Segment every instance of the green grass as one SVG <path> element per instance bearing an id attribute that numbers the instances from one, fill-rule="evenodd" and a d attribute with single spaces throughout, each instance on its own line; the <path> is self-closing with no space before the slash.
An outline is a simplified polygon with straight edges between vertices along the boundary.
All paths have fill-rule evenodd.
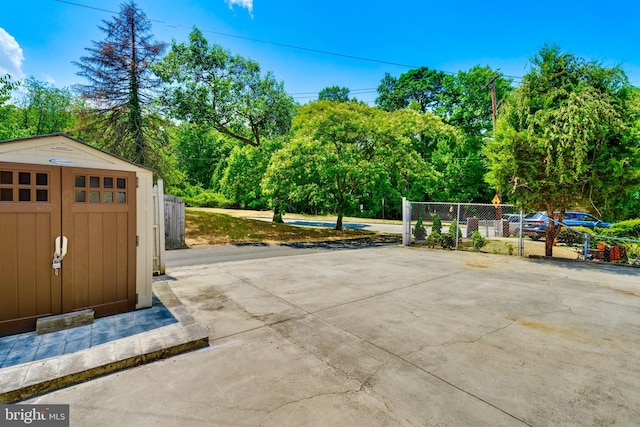
<path id="1" fill-rule="evenodd" d="M 185 213 L 185 239 L 187 245 L 231 244 L 257 242 L 296 242 L 353 238 L 375 235 L 372 231 L 358 230 L 349 230 L 337 231 L 330 228 L 318 227 L 302 227 L 245 218 L 240 218 L 220 213 L 206 212 L 187 209 Z"/>

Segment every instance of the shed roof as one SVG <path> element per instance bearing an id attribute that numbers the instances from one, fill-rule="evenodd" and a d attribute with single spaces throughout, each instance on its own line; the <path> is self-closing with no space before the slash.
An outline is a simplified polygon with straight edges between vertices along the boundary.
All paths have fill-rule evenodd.
<path id="1" fill-rule="evenodd" d="M 70 136 L 64 133 L 55 133 L 53 134 L 33 136 L 22 138 L 0 141 L 0 160 L 21 163 L 51 164 L 56 165 L 103 168 L 102 163 L 107 162 L 114 166 L 118 163 L 124 167 L 123 163 L 127 165 L 126 169 L 139 168 L 154 172 L 151 168 L 140 165 L 96 147 L 86 142 Z"/>

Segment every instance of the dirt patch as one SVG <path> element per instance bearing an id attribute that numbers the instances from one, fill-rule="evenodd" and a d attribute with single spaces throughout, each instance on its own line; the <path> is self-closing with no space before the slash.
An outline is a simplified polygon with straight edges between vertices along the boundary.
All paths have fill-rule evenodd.
<path id="1" fill-rule="evenodd" d="M 636 293 L 629 291 L 617 289 L 615 289 L 616 292 L 627 295 L 631 296 L 640 297 L 640 295 L 636 294 Z"/>
<path id="2" fill-rule="evenodd" d="M 493 266 L 489 263 L 483 263 L 475 261 L 467 261 L 466 264 L 467 266 L 477 268 L 490 268 Z"/>

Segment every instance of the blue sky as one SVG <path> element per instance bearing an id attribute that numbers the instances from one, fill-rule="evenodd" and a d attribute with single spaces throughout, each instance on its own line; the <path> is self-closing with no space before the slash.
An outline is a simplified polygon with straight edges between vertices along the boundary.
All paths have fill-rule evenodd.
<path id="1" fill-rule="evenodd" d="M 557 43 L 565 50 L 585 58 L 598 60 L 607 65 L 621 65 L 635 86 L 640 86 L 640 0 L 580 1 L 468 1 L 308 0 L 137 0 L 137 4 L 152 22 L 153 33 L 158 41 L 185 41 L 192 27 L 199 27 L 211 43 L 219 43 L 233 52 L 258 61 L 264 71 L 271 70 L 278 80 L 284 80 L 286 90 L 302 103 L 316 97 L 323 87 L 336 85 L 349 87 L 353 95 L 372 104 L 376 97 L 375 90 L 385 72 L 398 76 L 411 67 L 339 57 L 249 40 L 254 39 L 411 66 L 424 66 L 450 72 L 468 69 L 477 64 L 498 68 L 507 75 L 520 77 L 526 73 L 528 60 L 545 42 Z M 63 87 L 82 82 L 72 61 L 77 61 L 92 42 L 102 40 L 104 35 L 97 26 L 114 15 L 97 9 L 119 12 L 121 1 L 99 0 L 3 0 L 0 12 L 0 74 L 9 73 L 18 78 L 31 76 Z"/>

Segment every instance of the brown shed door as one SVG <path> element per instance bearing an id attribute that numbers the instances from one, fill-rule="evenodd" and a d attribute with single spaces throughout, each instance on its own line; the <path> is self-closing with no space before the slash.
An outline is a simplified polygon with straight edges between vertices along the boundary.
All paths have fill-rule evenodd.
<path id="1" fill-rule="evenodd" d="M 61 231 L 61 213 L 60 168 L 20 164 L 0 163 L 0 335 L 4 335 L 34 329 L 36 318 L 59 313 L 61 309 L 61 277 L 52 273 L 52 255 L 54 251 L 54 241 Z"/>
<path id="2" fill-rule="evenodd" d="M 34 329 L 36 318 L 90 308 L 99 316 L 135 309 L 136 225 L 135 173 L 101 170 L 0 163 L 0 175 L 5 177 L 0 186 L 0 242 L 5 242 L 0 247 L 0 336 Z M 51 265 L 57 236 L 68 238 L 67 252 L 61 263 L 62 267 L 56 276 Z M 27 185 L 27 174 L 31 174 L 31 184 Z M 27 201 L 27 188 L 31 193 Z M 10 171 L 12 178 L 8 184 Z"/>

